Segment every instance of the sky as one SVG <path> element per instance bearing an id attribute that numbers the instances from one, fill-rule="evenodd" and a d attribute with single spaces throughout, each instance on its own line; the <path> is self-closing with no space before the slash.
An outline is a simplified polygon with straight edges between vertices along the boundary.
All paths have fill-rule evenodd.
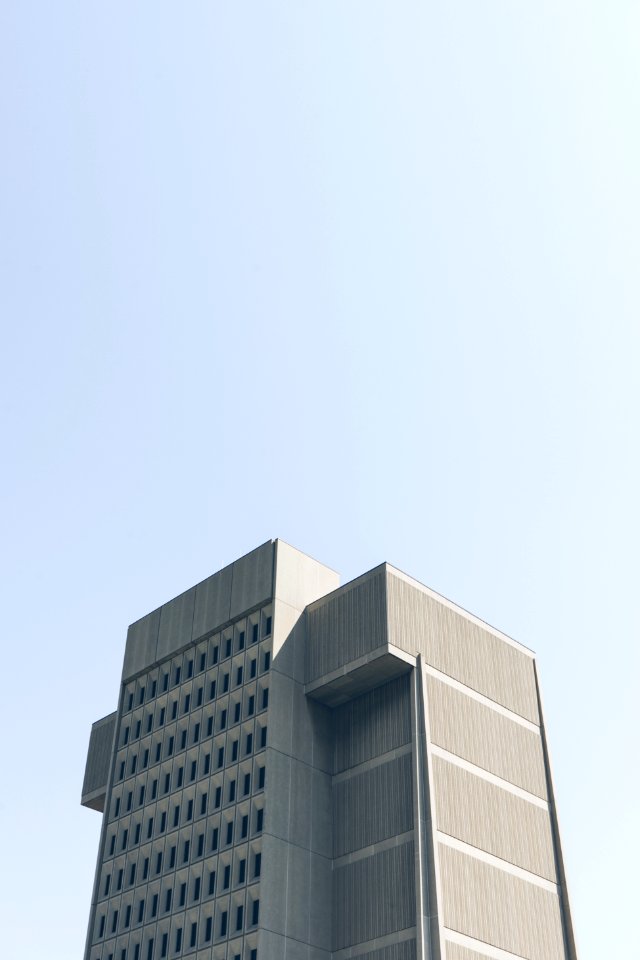
<path id="1" fill-rule="evenodd" d="M 116 708 L 127 624 L 271 537 L 280 537 L 341 572 L 343 583 L 385 559 L 537 651 L 576 936 L 581 960 L 640 957 L 637 937 L 640 654 L 638 650 L 640 263 L 640 6 L 631 0 L 508 0 L 331 0 L 248 4 L 5 0 L 0 6 L 0 266 L 1 570 L 4 750 L 0 778 L 0 919 L 5 957 L 63 960 L 83 955 L 101 816 L 78 805 L 91 723 Z"/>

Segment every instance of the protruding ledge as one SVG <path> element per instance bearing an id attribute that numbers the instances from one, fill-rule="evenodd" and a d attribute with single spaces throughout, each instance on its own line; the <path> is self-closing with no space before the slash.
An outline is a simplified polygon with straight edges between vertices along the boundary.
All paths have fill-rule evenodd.
<path id="1" fill-rule="evenodd" d="M 81 800 L 81 805 L 103 813 L 111 757 L 114 740 L 117 714 L 115 712 L 93 723 L 89 744 Z"/>
<path id="2" fill-rule="evenodd" d="M 304 690 L 308 696 L 331 707 L 338 706 L 394 679 L 412 669 L 415 664 L 415 658 L 388 643 L 371 652 L 306 685 Z"/>

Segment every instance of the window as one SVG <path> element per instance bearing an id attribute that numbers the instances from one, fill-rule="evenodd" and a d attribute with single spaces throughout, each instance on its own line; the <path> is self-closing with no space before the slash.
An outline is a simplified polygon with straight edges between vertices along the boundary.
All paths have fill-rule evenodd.
<path id="1" fill-rule="evenodd" d="M 169 680 L 169 675 L 170 674 L 166 673 L 163 676 L 163 692 L 165 692 L 168 690 Z"/>
<path id="2" fill-rule="evenodd" d="M 197 847 L 197 856 L 200 857 L 204 854 L 204 833 L 198 834 Z"/>
<path id="3" fill-rule="evenodd" d="M 128 725 L 124 728 L 123 741 L 123 745 L 127 745 L 129 739 L 129 735 L 130 729 Z"/>
<path id="4" fill-rule="evenodd" d="M 230 884 L 230 874 L 231 868 L 229 864 L 224 867 L 223 884 L 223 889 L 228 889 Z"/>
<path id="5" fill-rule="evenodd" d="M 166 710 L 167 709 L 163 706 L 160 711 L 159 720 L 159 726 L 163 726 L 165 722 Z"/>
<path id="6" fill-rule="evenodd" d="M 177 718 L 178 704 L 177 698 L 176 700 L 172 702 L 171 709 L 171 719 L 174 720 Z"/>
<path id="7" fill-rule="evenodd" d="M 178 927 L 176 930 L 175 945 L 175 950 L 176 952 L 180 951 L 182 943 L 182 928 Z"/>
<path id="8" fill-rule="evenodd" d="M 227 911 L 223 911 L 221 915 L 220 934 L 221 937 L 225 937 L 227 933 L 227 923 L 228 915 Z"/>
<path id="9" fill-rule="evenodd" d="M 143 875 L 142 879 L 147 880 L 149 872 L 149 857 L 144 858 L 143 867 Z"/>
<path id="10" fill-rule="evenodd" d="M 174 748 L 174 737 L 170 736 L 167 746 L 167 756 L 172 756 Z"/>
<path id="11" fill-rule="evenodd" d="M 254 695 L 250 695 L 248 702 L 247 711 L 247 716 L 251 716 L 254 714 L 255 706 L 255 699 Z"/>
<path id="12" fill-rule="evenodd" d="M 131 772 L 132 776 L 135 773 L 137 764 L 137 755 L 133 755 L 131 758 Z"/>
<path id="13" fill-rule="evenodd" d="M 251 778 L 250 773 L 246 773 L 244 777 L 243 788 L 243 795 L 245 796 L 249 794 L 250 790 L 250 784 Z"/>
<path id="14" fill-rule="evenodd" d="M 231 655 L 232 651 L 232 638 L 228 638 L 226 641 L 225 648 L 225 656 L 228 657 Z"/>
<path id="15" fill-rule="evenodd" d="M 155 762 L 159 762 L 161 758 L 161 747 L 162 745 L 160 741 L 156 746 L 155 761 Z"/>
<path id="16" fill-rule="evenodd" d="M 185 729 L 181 732 L 180 749 L 184 750 L 186 748 L 187 738 L 187 730 Z"/>
<path id="17" fill-rule="evenodd" d="M 190 947 L 195 947 L 197 940 L 197 923 L 193 921 L 191 925 L 190 936 Z"/>
<path id="18" fill-rule="evenodd" d="M 248 733 L 246 740 L 246 748 L 245 752 L 248 756 L 252 752 L 253 742 L 253 733 Z"/>
<path id="19" fill-rule="evenodd" d="M 203 687 L 201 686 L 197 688 L 196 701 L 196 706 L 201 706 L 203 702 Z"/>
<path id="20" fill-rule="evenodd" d="M 268 703 L 269 689 L 265 688 L 262 693 L 262 708 L 265 709 L 268 707 Z"/>
<path id="21" fill-rule="evenodd" d="M 164 833 L 166 829 L 166 819 L 167 815 L 165 810 L 161 812 L 160 827 L 160 833 Z"/>
<path id="22" fill-rule="evenodd" d="M 169 887 L 166 892 L 165 901 L 165 912 L 169 912 L 171 908 L 172 893 L 172 889 L 173 888 Z"/>
<path id="23" fill-rule="evenodd" d="M 145 770 L 148 767 L 149 759 L 149 749 L 145 747 L 143 754 L 143 763 L 142 765 Z"/>
<path id="24" fill-rule="evenodd" d="M 152 729 L 153 723 L 153 715 L 154 714 L 150 713 L 147 718 L 147 733 L 150 733 Z"/>
<path id="25" fill-rule="evenodd" d="M 224 730 L 226 728 L 227 720 L 227 711 L 228 710 L 224 709 L 221 711 L 220 722 L 220 730 Z"/>
<path id="26" fill-rule="evenodd" d="M 134 885 L 135 881 L 136 871 L 136 862 L 133 862 L 130 867 L 130 871 L 129 884 L 130 886 Z"/>
<path id="27" fill-rule="evenodd" d="M 238 905 L 236 912 L 236 931 L 242 930 L 243 924 L 243 905 Z"/>
<path id="28" fill-rule="evenodd" d="M 211 700 L 215 698 L 216 688 L 216 681 L 212 680 L 210 684 L 209 691 L 209 700 Z"/>
<path id="29" fill-rule="evenodd" d="M 194 663 L 193 659 L 188 660 L 187 669 L 187 678 L 190 679 L 193 675 L 193 671 Z"/>
<path id="30" fill-rule="evenodd" d="M 133 960 L 139 960 L 140 954 L 140 944 L 136 942 L 134 949 L 134 956 Z"/>
<path id="31" fill-rule="evenodd" d="M 252 905 L 252 925 L 257 925 L 259 920 L 259 899 L 256 899 Z"/>
<path id="32" fill-rule="evenodd" d="M 239 632 L 238 639 L 238 650 L 240 651 L 244 649 L 245 643 L 245 631 L 243 630 Z"/>
<path id="33" fill-rule="evenodd" d="M 133 701 L 134 697 L 133 692 L 130 692 L 128 698 L 127 707 L 127 711 L 131 710 L 133 706 Z"/>
<path id="34" fill-rule="evenodd" d="M 194 744 L 198 742 L 199 741 L 200 733 L 200 722 L 196 723 L 194 727 L 193 738 L 193 742 Z"/>
<path id="35" fill-rule="evenodd" d="M 236 678 L 236 686 L 240 686 L 242 684 L 243 674 L 243 670 L 242 666 L 237 667 Z"/>
<path id="36" fill-rule="evenodd" d="M 224 693 L 228 692 L 229 686 L 229 674 L 228 672 L 223 675 L 223 693 Z"/>
<path id="37" fill-rule="evenodd" d="M 140 737 L 141 729 L 141 722 L 139 719 L 136 723 L 135 730 L 135 739 L 137 739 Z"/>
<path id="38" fill-rule="evenodd" d="M 258 771 L 258 789 L 264 788 L 265 784 L 265 767 L 260 767 Z"/>
<path id="39" fill-rule="evenodd" d="M 180 806 L 181 805 L 177 804 L 174 808 L 174 812 L 173 827 L 177 827 L 179 823 L 180 811 Z"/>
<path id="40" fill-rule="evenodd" d="M 145 788 L 144 784 L 140 786 L 139 794 L 139 798 L 138 805 L 142 806 L 144 802 L 145 792 Z"/>
<path id="41" fill-rule="evenodd" d="M 236 783 L 235 779 L 231 779 L 229 783 L 229 802 L 233 802 L 235 800 L 236 788 Z"/>
<path id="42" fill-rule="evenodd" d="M 121 802 L 119 797 L 117 797 L 115 801 L 114 814 L 114 818 L 116 818 L 119 816 L 120 808 L 120 804 Z"/>
<path id="43" fill-rule="evenodd" d="M 216 645 L 212 650 L 212 654 L 211 659 L 212 665 L 214 665 L 218 663 L 219 651 L 219 647 Z"/>
<path id="44" fill-rule="evenodd" d="M 234 705 L 234 722 L 237 723 L 241 720 L 241 703 L 239 702 Z"/>
<path id="45" fill-rule="evenodd" d="M 264 655 L 264 671 L 268 671 L 270 666 L 270 655 L 271 657 L 270 651 L 266 651 Z"/>
<path id="46" fill-rule="evenodd" d="M 157 796 L 158 780 L 154 779 L 152 784 L 151 799 L 155 800 Z"/>
<path id="47" fill-rule="evenodd" d="M 139 843 L 141 830 L 141 825 L 142 824 L 138 823 L 135 825 L 134 838 L 134 845 L 137 845 Z"/>
<path id="48" fill-rule="evenodd" d="M 263 635 L 268 636 L 272 633 L 272 616 L 266 616 L 264 623 L 264 630 Z"/>
<path id="49" fill-rule="evenodd" d="M 256 831 L 260 833 L 263 829 L 263 825 L 264 813 L 263 809 L 258 809 L 256 815 Z"/>
<path id="50" fill-rule="evenodd" d="M 250 951 L 250 960 L 257 960 L 257 950 L 258 949 L 254 948 Z"/>
<path id="51" fill-rule="evenodd" d="M 121 761 L 119 768 L 119 773 L 118 780 L 121 781 L 124 779 L 125 771 L 125 761 Z"/>
<path id="52" fill-rule="evenodd" d="M 203 672 L 205 670 L 206 662 L 206 653 L 202 652 L 199 659 L 199 672 Z"/>
<path id="53" fill-rule="evenodd" d="M 193 902 L 198 901 L 200 897 L 200 893 L 201 881 L 200 877 L 196 877 L 194 881 L 193 894 L 192 898 Z"/>
<path id="54" fill-rule="evenodd" d="M 190 768 L 190 782 L 192 782 L 196 779 L 197 769 L 197 760 L 192 760 Z"/>
<path id="55" fill-rule="evenodd" d="M 241 822 L 241 839 L 246 839 L 248 832 L 248 815 L 243 815 Z"/>
<path id="56" fill-rule="evenodd" d="M 224 747 L 220 747 L 218 750 L 217 766 L 219 770 L 223 765 L 224 763 Z"/>
<path id="57" fill-rule="evenodd" d="M 178 788 L 182 786 L 183 782 L 184 772 L 184 768 L 185 767 L 181 766 L 178 768 L 177 775 L 177 786 Z"/>
<path id="58" fill-rule="evenodd" d="M 208 795 L 204 792 L 201 798 L 200 813 L 202 815 L 206 814 L 207 808 L 207 801 Z"/>
<path id="59" fill-rule="evenodd" d="M 184 699 L 184 702 L 183 713 L 187 713 L 189 711 L 190 705 L 190 698 L 191 700 L 190 694 L 187 694 Z"/>
<path id="60" fill-rule="evenodd" d="M 190 844 L 190 840 L 185 840 L 183 848 L 183 863 L 188 862 L 189 856 Z"/>
<path id="61" fill-rule="evenodd" d="M 214 804 L 215 809 L 219 808 L 221 804 L 221 786 L 217 786 L 215 793 Z"/>
<path id="62" fill-rule="evenodd" d="M 150 817 L 148 821 L 147 830 L 147 839 L 151 839 L 153 832 L 153 817 Z"/>
<path id="63" fill-rule="evenodd" d="M 113 856 L 115 849 L 116 838 L 115 834 L 113 834 L 110 841 L 109 854 L 109 856 Z"/>
<path id="64" fill-rule="evenodd" d="M 125 850 L 127 846 L 128 836 L 128 829 L 123 830 L 122 838 L 122 842 L 121 849 Z"/>
<path id="65" fill-rule="evenodd" d="M 256 660 L 255 658 L 251 660 L 250 665 L 250 677 L 251 679 L 255 678 L 256 674 L 256 669 L 257 667 Z"/>
<path id="66" fill-rule="evenodd" d="M 123 869 L 118 870 L 117 881 L 117 890 L 120 891 L 122 887 L 123 879 Z"/>
<path id="67" fill-rule="evenodd" d="M 258 641 L 259 637 L 259 628 L 257 623 L 252 625 L 252 643 L 256 643 Z"/>
<path id="68" fill-rule="evenodd" d="M 193 814 L 193 799 L 189 799 L 187 805 L 187 810 L 186 821 L 188 822 L 192 820 Z"/>
<path id="69" fill-rule="evenodd" d="M 164 786 L 164 791 L 163 791 L 165 795 L 169 793 L 170 787 L 170 773 L 166 773 L 165 775 Z"/>
<path id="70" fill-rule="evenodd" d="M 232 754 L 231 758 L 232 762 L 236 761 L 238 757 L 238 740 L 234 740 L 232 744 Z"/>
<path id="71" fill-rule="evenodd" d="M 213 716 L 209 716 L 207 720 L 207 724 L 206 731 L 208 737 L 212 736 L 213 730 Z"/>
<path id="72" fill-rule="evenodd" d="M 150 697 L 151 699 L 155 698 L 157 690 L 157 681 L 154 679 L 152 682 L 151 688 L 151 692 Z"/>
<path id="73" fill-rule="evenodd" d="M 259 878 L 261 873 L 261 853 L 259 852 L 255 854 L 254 867 L 254 878 Z"/>
<path id="74" fill-rule="evenodd" d="M 167 958 L 168 942 L 168 933 L 164 932 L 162 937 L 161 946 L 161 958 Z"/>
<path id="75" fill-rule="evenodd" d="M 162 869 L 162 852 L 158 852 L 156 860 L 156 874 L 160 873 Z"/>
<path id="76" fill-rule="evenodd" d="M 184 906 L 186 901 L 186 883 L 182 883 L 180 886 L 179 897 L 179 906 Z"/>
<path id="77" fill-rule="evenodd" d="M 98 938 L 102 938 L 104 934 L 105 924 L 105 916 L 103 913 L 100 917 L 99 925 Z"/>
<path id="78" fill-rule="evenodd" d="M 132 807 L 133 795 L 133 791 L 129 791 L 127 795 L 127 804 L 126 808 L 128 813 L 130 811 Z"/>
<path id="79" fill-rule="evenodd" d="M 145 902 L 144 899 L 140 899 L 138 906 L 138 911 L 137 922 L 139 923 L 143 922 Z"/>
<path id="80" fill-rule="evenodd" d="M 211 896 L 215 893 L 215 885 L 216 873 L 212 869 L 209 873 L 208 884 L 208 895 Z"/>
<path id="81" fill-rule="evenodd" d="M 233 822 L 231 821 L 227 823 L 226 836 L 226 842 L 229 846 L 233 841 Z"/>
<path id="82" fill-rule="evenodd" d="M 210 942 L 212 935 L 212 917 L 208 916 L 206 919 L 205 928 L 205 937 L 204 935 L 205 942 Z"/>
<path id="83" fill-rule="evenodd" d="M 170 869 L 175 868 L 176 856 L 176 847 L 174 843 L 170 850 L 170 860 L 169 865 Z"/>
<path id="84" fill-rule="evenodd" d="M 176 666 L 175 670 L 174 685 L 176 685 L 180 683 L 181 675 L 181 668 L 180 666 Z"/>
<path id="85" fill-rule="evenodd" d="M 238 883 L 243 884 L 246 878 L 246 859 L 241 859 L 239 863 L 238 878 Z"/>
<path id="86" fill-rule="evenodd" d="M 151 916 L 153 918 L 155 918 L 157 914 L 158 904 L 158 894 L 154 894 L 152 899 Z"/>
<path id="87" fill-rule="evenodd" d="M 118 910 L 114 910 L 112 921 L 112 932 L 115 933 L 117 928 L 118 914 Z"/>
<path id="88" fill-rule="evenodd" d="M 150 938 L 148 942 L 147 955 L 147 960 L 153 960 L 154 946 L 154 938 Z"/>

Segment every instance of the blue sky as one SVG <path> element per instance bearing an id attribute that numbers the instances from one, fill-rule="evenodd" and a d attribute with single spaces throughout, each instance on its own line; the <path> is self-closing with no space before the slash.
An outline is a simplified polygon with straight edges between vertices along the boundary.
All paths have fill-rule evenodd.
<path id="1" fill-rule="evenodd" d="M 115 708 L 127 624 L 271 536 L 279 536 L 351 577 L 386 559 L 537 650 L 581 960 L 635 956 L 640 728 L 637 584 L 640 529 L 638 432 L 640 327 L 640 7 L 634 2 L 381 2 L 220 4 L 34 2 L 6 0 L 0 9 L 0 384 L 3 466 L 0 476 L 5 689 L 0 705 L 5 741 L 0 807 L 2 950 L 9 957 L 81 957 L 101 818 L 78 804 L 90 723 Z"/>

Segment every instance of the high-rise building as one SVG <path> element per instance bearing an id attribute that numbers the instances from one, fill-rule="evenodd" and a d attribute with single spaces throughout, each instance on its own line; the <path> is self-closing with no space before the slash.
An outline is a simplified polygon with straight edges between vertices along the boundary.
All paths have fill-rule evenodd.
<path id="1" fill-rule="evenodd" d="M 529 650 L 385 563 L 340 588 L 336 573 L 280 541 L 269 542 L 129 626 L 117 711 L 93 725 L 81 802 L 104 813 L 85 955 L 86 960 L 351 960 L 576 960 L 534 656 Z"/>

